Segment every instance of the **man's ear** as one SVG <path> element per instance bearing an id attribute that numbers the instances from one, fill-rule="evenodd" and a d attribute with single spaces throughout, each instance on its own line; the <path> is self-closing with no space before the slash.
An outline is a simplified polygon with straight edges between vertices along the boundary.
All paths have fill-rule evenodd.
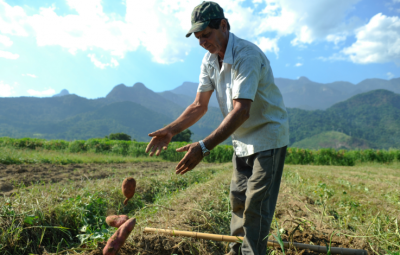
<path id="1" fill-rule="evenodd" d="M 225 31 L 226 33 L 227 27 L 227 22 L 224 18 L 223 20 L 222 18 L 221 23 L 220 25 L 224 33 Z"/>

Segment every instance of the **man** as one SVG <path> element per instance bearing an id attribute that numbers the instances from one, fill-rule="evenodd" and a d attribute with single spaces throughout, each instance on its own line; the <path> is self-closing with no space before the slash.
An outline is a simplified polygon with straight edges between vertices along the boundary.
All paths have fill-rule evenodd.
<path id="1" fill-rule="evenodd" d="M 243 244 L 231 244 L 231 250 L 229 254 L 235 255 L 240 253 L 248 255 L 257 255 L 266 254 L 267 239 L 277 200 L 286 151 L 286 147 L 289 143 L 288 132 L 288 117 L 280 91 L 275 84 L 269 61 L 265 55 L 257 46 L 230 33 L 230 25 L 224 15 L 223 10 L 216 2 L 204 2 L 193 9 L 191 22 L 192 26 L 186 37 L 194 33 L 200 45 L 208 51 L 205 55 L 202 62 L 198 89 L 195 101 L 175 121 L 163 128 L 150 134 L 153 138 L 146 149 L 146 153 L 150 152 L 150 156 L 160 154 L 161 149 L 166 149 L 173 136 L 193 125 L 206 113 L 211 94 L 215 90 L 224 119 L 218 128 L 204 140 L 190 144 L 178 149 L 179 152 L 188 151 L 176 168 L 176 174 L 183 174 L 191 170 L 216 146 L 231 136 L 234 149 L 233 162 L 233 173 L 230 189 L 230 196 L 232 208 L 231 235 L 244 236 Z"/>

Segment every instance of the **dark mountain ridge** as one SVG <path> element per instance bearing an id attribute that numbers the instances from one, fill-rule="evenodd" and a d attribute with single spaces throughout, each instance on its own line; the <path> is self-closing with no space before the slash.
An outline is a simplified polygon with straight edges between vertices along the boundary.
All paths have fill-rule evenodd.
<path id="1" fill-rule="evenodd" d="M 343 102 L 337 103 L 325 111 L 321 110 L 309 111 L 298 109 L 288 109 L 290 125 L 290 143 L 292 144 L 306 138 L 328 131 L 337 131 L 356 138 L 364 139 L 373 143 L 380 148 L 400 148 L 400 95 L 394 93 L 386 90 L 376 90 L 357 95 Z"/>
<path id="2" fill-rule="evenodd" d="M 170 91 L 156 93 L 137 82 L 132 88 L 121 84 L 113 88 L 106 98 L 88 99 L 73 95 L 45 98 L 24 97 L 16 98 L 0 98 L 0 136 L 23 137 L 39 137 L 49 139 L 63 139 L 70 140 L 104 136 L 114 132 L 125 132 L 131 135 L 135 140 L 146 141 L 150 140 L 147 133 L 158 129 L 174 120 L 185 109 L 185 105 L 192 102 L 189 95 L 181 94 L 175 94 Z M 352 138 L 365 140 L 364 145 L 372 144 L 378 148 L 400 147 L 400 121 L 400 95 L 386 90 L 376 90 L 354 96 L 346 101 L 335 104 L 326 110 L 318 110 L 310 111 L 294 108 L 288 108 L 290 127 L 290 145 L 306 138 L 327 132 L 334 131 L 343 133 Z M 193 141 L 199 140 L 210 134 L 222 122 L 222 115 L 219 109 L 214 107 L 209 107 L 207 114 L 190 129 L 194 132 Z M 287 91 L 291 90 L 294 83 L 310 84 L 309 80 L 303 77 L 297 81 L 289 80 L 285 81 Z M 188 83 L 182 93 L 186 93 L 190 90 L 196 91 L 197 87 Z M 337 83 L 341 86 L 348 86 L 343 83 Z"/>
<path id="3" fill-rule="evenodd" d="M 298 108 L 306 110 L 315 110 L 319 109 L 324 110 L 332 106 L 337 103 L 348 99 L 355 95 L 366 92 L 378 89 L 383 89 L 400 94 L 400 78 L 394 78 L 390 80 L 376 79 L 366 79 L 355 85 L 349 82 L 339 81 L 325 84 L 312 81 L 305 77 L 301 77 L 297 80 L 282 78 L 275 78 L 275 82 L 282 94 L 286 107 L 291 108 Z M 178 94 L 188 95 L 193 101 L 197 92 L 198 83 L 188 82 L 184 82 L 181 86 L 169 91 Z M 210 102 L 210 106 L 219 107 L 214 92 Z"/>
<path id="4" fill-rule="evenodd" d="M 176 118 L 181 114 L 184 109 L 183 107 L 169 100 L 167 100 L 158 94 L 149 89 L 142 83 L 135 83 L 131 88 L 123 84 L 120 84 L 114 87 L 108 94 L 105 98 L 113 102 L 132 101 L 156 112 L 163 114 L 167 114 Z"/>

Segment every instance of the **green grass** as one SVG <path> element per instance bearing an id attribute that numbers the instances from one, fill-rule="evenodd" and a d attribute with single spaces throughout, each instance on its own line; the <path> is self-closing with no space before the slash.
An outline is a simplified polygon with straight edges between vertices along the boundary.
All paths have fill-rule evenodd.
<path id="1" fill-rule="evenodd" d="M 0 198 L 0 254 L 27 254 L 32 253 L 37 254 L 42 252 L 40 247 L 45 247 L 48 252 L 55 252 L 68 249 L 85 247 L 93 249 L 98 241 L 107 240 L 114 230 L 105 225 L 105 218 L 109 213 L 133 215 L 142 208 L 164 197 L 172 196 L 177 193 L 182 192 L 190 186 L 205 182 L 213 178 L 216 173 L 221 172 L 220 168 L 213 168 L 200 171 L 194 171 L 184 176 L 178 176 L 167 171 L 159 172 L 155 178 L 153 172 L 148 172 L 148 176 L 140 178 L 135 196 L 125 208 L 122 203 L 124 199 L 121 193 L 120 188 L 123 178 L 111 178 L 62 184 L 35 185 L 28 189 L 21 185 L 14 196 Z"/>
<path id="2" fill-rule="evenodd" d="M 386 251 L 398 251 L 400 247 L 400 238 L 398 222 L 400 221 L 400 164 L 387 165 L 377 164 L 365 165 L 352 167 L 304 166 L 287 166 L 284 173 L 284 183 L 281 189 L 285 190 L 286 198 L 291 198 L 298 201 L 308 197 L 314 201 L 314 205 L 304 205 L 315 209 L 308 213 L 307 221 L 312 222 L 312 227 L 334 231 L 337 236 L 344 236 L 364 243 L 370 250 L 382 253 Z M 283 203 L 278 209 L 291 207 L 290 203 Z M 285 227 L 289 228 L 287 223 Z"/>
<path id="3" fill-rule="evenodd" d="M 72 153 L 60 151 L 56 151 L 46 150 L 39 148 L 35 150 L 27 149 L 18 149 L 7 147 L 0 147 L 0 164 L 31 164 L 42 163 L 57 164 L 86 163 L 123 163 L 146 162 L 158 162 L 165 161 L 161 158 L 157 157 L 134 157 L 111 154 L 102 154 L 90 152 L 78 153 Z"/>
<path id="4" fill-rule="evenodd" d="M 323 148 L 348 149 L 349 150 L 362 149 L 366 149 L 375 148 L 375 145 L 363 139 L 355 138 L 340 132 L 334 131 L 327 131 L 329 132 L 324 132 L 304 139 L 293 144 L 292 143 L 292 147 L 310 149 L 317 150 Z"/>
<path id="5" fill-rule="evenodd" d="M 14 196 L 0 198 L 0 254 L 17 254 L 40 253 L 43 246 L 49 252 L 72 250 L 81 252 L 95 248 L 98 242 L 106 240 L 115 230 L 106 226 L 104 222 L 106 216 L 112 214 L 124 214 L 138 219 L 133 235 L 140 236 L 144 227 L 168 228 L 222 234 L 229 234 L 230 211 L 229 196 L 229 186 L 231 174 L 231 163 L 216 165 L 205 164 L 183 176 L 174 175 L 172 169 L 141 171 L 135 196 L 125 208 L 122 204 L 123 199 L 120 189 L 121 182 L 126 176 L 117 175 L 99 180 L 86 180 L 60 184 L 38 184 L 26 189 L 22 184 Z M 354 248 L 359 248 L 360 243 L 364 243 L 370 252 L 375 251 L 380 254 L 388 254 L 399 250 L 400 237 L 399 232 L 400 212 L 400 165 L 396 163 L 389 165 L 375 163 L 370 165 L 349 166 L 317 166 L 285 165 L 284 173 L 275 218 L 279 226 L 272 225 L 271 233 L 277 236 L 278 232 L 284 240 L 288 240 L 293 232 L 315 234 L 326 233 L 325 241 L 330 244 L 330 237 L 334 246 L 337 238 L 354 243 Z M 227 250 L 227 243 L 207 242 L 185 239 L 193 248 L 193 254 L 224 254 Z M 282 254 L 277 248 L 268 251 L 269 253 Z M 136 171 L 132 170 L 129 175 L 134 176 Z"/>
<path id="6" fill-rule="evenodd" d="M 59 152 L 65 155 L 69 153 L 94 153 L 102 155 L 108 155 L 123 156 L 137 158 L 145 158 L 150 157 L 145 152 L 148 143 L 141 142 L 119 141 L 104 139 L 90 139 L 86 141 L 77 141 L 69 142 L 61 140 L 49 140 L 25 138 L 21 139 L 16 139 L 5 137 L 0 138 L 0 148 L 10 148 L 26 150 L 53 151 Z M 319 165 L 355 166 L 355 164 L 367 162 L 391 163 L 400 161 L 400 150 L 395 149 L 385 150 L 374 150 L 370 149 L 364 150 L 337 150 L 328 148 L 316 150 L 293 148 L 288 148 L 286 160 L 286 164 Z M 233 150 L 232 146 L 224 145 L 219 145 L 211 151 L 211 154 L 203 159 L 204 162 L 222 163 L 231 161 Z M 163 160 L 174 162 L 180 161 L 185 153 L 176 152 L 176 149 L 187 144 L 180 142 L 172 142 L 166 151 L 162 151 L 159 157 Z M 0 163 L 7 164 L 36 163 L 31 157 L 18 157 L 16 150 L 5 152 L 0 157 Z M 56 161 L 59 159 L 55 158 L 47 162 L 48 163 L 57 163 L 66 164 L 70 163 L 67 159 L 62 161 Z M 38 158 L 43 158 L 41 162 L 46 163 L 46 156 Z M 119 158 L 117 162 L 124 162 L 121 156 Z M 67 155 L 61 157 L 68 158 Z"/>

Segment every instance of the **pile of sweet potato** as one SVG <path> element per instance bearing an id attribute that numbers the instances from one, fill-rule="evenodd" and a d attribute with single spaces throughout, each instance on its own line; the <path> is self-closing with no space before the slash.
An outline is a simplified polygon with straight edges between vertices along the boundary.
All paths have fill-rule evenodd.
<path id="1" fill-rule="evenodd" d="M 127 215 L 111 215 L 106 218 L 106 223 L 110 226 L 118 228 L 118 229 L 108 241 L 106 245 L 103 250 L 103 255 L 116 255 L 134 228 L 136 223 L 136 219 L 134 218 L 129 219 Z M 135 194 L 136 182 L 134 178 L 130 177 L 124 180 L 122 184 L 122 192 L 126 198 L 124 202 L 125 206 L 128 202 L 128 200 L 132 198 Z"/>

